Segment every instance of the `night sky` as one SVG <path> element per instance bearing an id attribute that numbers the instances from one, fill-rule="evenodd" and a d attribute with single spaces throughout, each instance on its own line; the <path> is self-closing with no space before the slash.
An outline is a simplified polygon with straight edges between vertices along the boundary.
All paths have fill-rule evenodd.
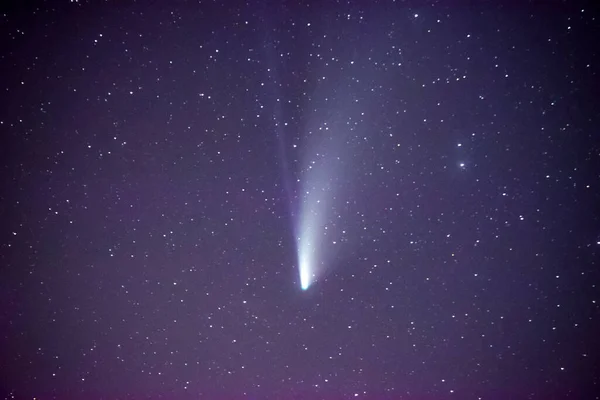
<path id="1" fill-rule="evenodd" d="M 198 2 L 75 2 L 3 3 L 0 18 L 0 392 L 6 399 L 428 399 L 597 399 L 600 395 L 600 161 L 599 118 L 600 12 L 577 4 L 509 6 L 491 2 L 475 6 L 407 4 L 396 2 L 218 1 Z M 301 288 L 300 265 L 311 283 Z"/>

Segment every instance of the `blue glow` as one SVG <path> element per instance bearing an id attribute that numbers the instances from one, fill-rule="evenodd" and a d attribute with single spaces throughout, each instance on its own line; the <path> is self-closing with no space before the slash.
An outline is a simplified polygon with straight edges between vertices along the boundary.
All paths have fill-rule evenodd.
<path id="1" fill-rule="evenodd" d="M 308 274 L 303 270 L 301 269 L 300 273 L 301 285 L 302 290 L 306 290 L 308 289 L 310 285 L 309 278 Z"/>
<path id="2" fill-rule="evenodd" d="M 308 247 L 310 246 L 307 242 L 306 238 L 299 238 L 300 243 L 298 252 L 299 262 L 299 266 L 300 282 L 302 290 L 306 290 L 309 288 L 310 284 L 311 271 L 309 258 Z"/>
<path id="3" fill-rule="evenodd" d="M 332 217 L 332 210 L 341 182 L 341 173 L 346 159 L 345 154 L 340 151 L 342 144 L 330 130 L 323 130 L 319 127 L 319 134 L 310 134 L 306 153 L 302 162 L 305 166 L 300 173 L 299 181 L 298 206 L 298 221 L 296 221 L 297 255 L 301 290 L 306 290 L 324 273 L 332 254 L 332 248 L 326 244 L 332 242 L 333 229 L 328 231 L 328 223 Z"/>

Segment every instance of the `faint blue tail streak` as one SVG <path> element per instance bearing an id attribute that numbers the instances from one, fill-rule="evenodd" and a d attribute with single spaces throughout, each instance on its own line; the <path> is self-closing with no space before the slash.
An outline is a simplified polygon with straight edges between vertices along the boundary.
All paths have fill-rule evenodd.
<path id="1" fill-rule="evenodd" d="M 280 97 L 279 82 L 280 78 L 275 49 L 275 44 L 271 37 L 271 26 L 267 12 L 265 10 L 264 14 L 265 36 L 263 48 L 264 48 L 267 68 L 267 90 L 273 104 L 273 112 L 272 121 L 278 145 L 278 153 L 280 162 L 281 174 L 288 207 L 288 212 L 294 224 L 293 230 L 296 241 L 299 233 L 296 224 L 296 215 L 295 217 L 296 202 L 292 185 L 292 178 L 287 155 L 285 133 L 282 122 L 283 116 L 282 102 Z M 303 268 L 303 260 L 299 259 L 300 285 L 303 290 L 308 289 L 309 283 L 309 277 L 306 268 Z M 295 253 L 299 254 L 298 248 Z"/>

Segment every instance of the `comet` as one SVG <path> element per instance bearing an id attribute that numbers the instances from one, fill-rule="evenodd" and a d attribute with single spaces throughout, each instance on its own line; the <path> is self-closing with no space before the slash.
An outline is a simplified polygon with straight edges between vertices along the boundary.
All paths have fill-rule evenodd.
<path id="1" fill-rule="evenodd" d="M 297 225 L 297 249 L 298 265 L 301 289 L 306 290 L 322 275 L 333 255 L 330 246 L 326 246 L 332 232 L 330 221 L 332 215 L 331 211 L 337 189 L 336 180 L 338 176 L 338 157 L 332 155 L 333 151 L 326 147 L 324 152 L 320 146 L 322 152 L 317 154 L 309 161 L 302 177 L 300 204 Z"/>
<path id="2" fill-rule="evenodd" d="M 297 252 L 298 256 L 298 261 L 301 290 L 307 290 L 310 286 L 314 277 L 316 258 L 316 249 L 313 243 L 314 233 L 313 229 L 311 229 L 313 221 L 305 215 L 301 217 L 300 226 L 300 233 L 298 237 L 298 248 Z"/>
<path id="3" fill-rule="evenodd" d="M 300 268 L 300 279 L 301 289 L 306 291 L 309 287 L 311 282 L 310 281 L 310 271 L 311 269 L 309 264 L 305 260 L 301 260 L 299 266 L 300 264 L 299 270 Z"/>
<path id="4" fill-rule="evenodd" d="M 307 290 L 313 282 L 316 275 L 316 267 L 319 257 L 319 248 L 314 239 L 316 236 L 315 226 L 317 225 L 317 214 L 314 212 L 307 212 L 304 206 L 300 223 L 300 234 L 298 238 L 298 260 L 301 290 Z"/>
<path id="5" fill-rule="evenodd" d="M 347 222 L 346 218 L 350 209 L 354 181 L 351 176 L 356 155 L 352 138 L 357 134 L 353 127 L 348 126 L 348 115 L 354 106 L 353 97 L 344 95 L 344 90 L 330 92 L 333 88 L 327 82 L 315 90 L 324 97 L 332 96 L 326 108 L 318 109 L 308 118 L 303 132 L 294 148 L 293 157 L 299 167 L 295 175 L 294 200 L 294 226 L 296 242 L 296 253 L 300 287 L 304 292 L 320 280 L 324 280 L 336 265 L 340 265 L 337 254 L 348 246 Z"/>

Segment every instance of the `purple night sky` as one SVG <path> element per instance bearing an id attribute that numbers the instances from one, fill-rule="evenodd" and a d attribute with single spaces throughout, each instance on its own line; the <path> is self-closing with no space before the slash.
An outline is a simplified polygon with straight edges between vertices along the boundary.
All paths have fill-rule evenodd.
<path id="1" fill-rule="evenodd" d="M 466 7 L 465 2 L 337 1 L 163 1 L 63 1 L 3 2 L 0 12 L 0 178 L 0 399 L 343 400 L 409 400 L 600 399 L 600 173 L 599 114 L 600 12 L 574 3 L 512 6 L 489 1 Z M 300 258 L 311 272 L 308 290 L 300 288 Z"/>

